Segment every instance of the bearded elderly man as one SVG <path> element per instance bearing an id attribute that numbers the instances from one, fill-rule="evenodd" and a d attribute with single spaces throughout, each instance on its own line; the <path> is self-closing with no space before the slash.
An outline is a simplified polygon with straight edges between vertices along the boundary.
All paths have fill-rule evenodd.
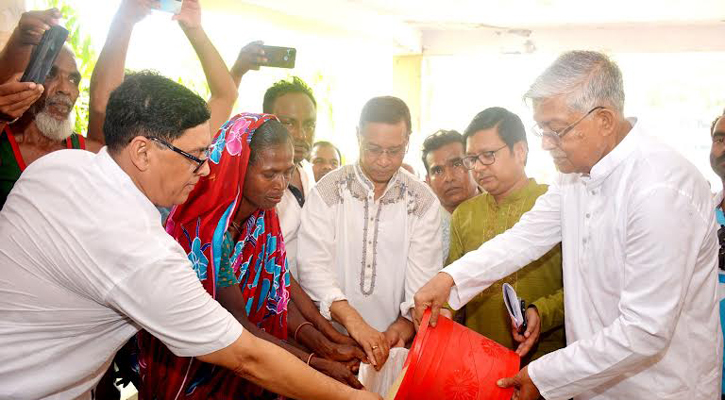
<path id="1" fill-rule="evenodd" d="M 498 386 L 515 388 L 514 399 L 529 400 L 542 396 L 547 399 L 614 399 L 710 400 L 720 398 L 722 351 L 722 337 L 718 314 L 716 225 L 709 185 L 697 169 L 676 151 L 651 138 L 646 123 L 623 116 L 624 94 L 621 72 L 616 64 L 598 52 L 576 51 L 563 54 L 534 82 L 525 97 L 533 101 L 535 132 L 543 137 L 543 146 L 552 156 L 561 174 L 519 223 L 447 267 L 417 293 L 415 315 L 418 322 L 427 306 L 433 307 L 432 324 L 437 320 L 437 310 L 447 301 L 458 309 L 490 285 L 535 260 L 562 241 L 567 346 L 535 360 L 513 377 L 500 380 Z"/>
<path id="2" fill-rule="evenodd" d="M 38 101 L 18 120 L 6 125 L 0 134 L 0 208 L 2 208 L 10 191 L 26 167 L 42 156 L 61 149 L 85 149 L 96 152 L 102 147 L 100 143 L 86 139 L 73 131 L 73 120 L 71 115 L 79 94 L 79 87 L 81 76 L 73 53 L 68 47 L 64 47 L 56 59 L 44 83 L 44 92 Z M 34 40 L 38 40 L 44 30 L 38 26 L 46 27 L 55 21 L 54 17 L 59 17 L 56 9 L 42 12 L 33 11 L 24 14 L 3 52 L 0 62 L 5 62 L 7 57 L 13 57 L 7 64 L 15 64 L 17 70 L 23 70 L 27 61 L 22 59 L 22 55 L 32 52 Z"/>

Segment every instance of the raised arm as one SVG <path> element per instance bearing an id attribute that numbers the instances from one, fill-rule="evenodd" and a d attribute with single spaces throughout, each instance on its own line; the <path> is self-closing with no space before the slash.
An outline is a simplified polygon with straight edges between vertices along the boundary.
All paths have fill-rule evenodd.
<path id="1" fill-rule="evenodd" d="M 184 0 L 179 14 L 175 15 L 173 19 L 178 21 L 180 26 L 192 45 L 200 61 L 206 77 L 211 93 L 208 103 L 211 112 L 210 129 L 215 132 L 228 120 L 238 95 L 235 85 L 224 61 L 204 31 L 201 24 L 201 7 L 198 0 Z"/>
<path id="2" fill-rule="evenodd" d="M 244 46 L 240 51 L 234 65 L 230 71 L 231 75 L 236 87 L 238 88 L 241 82 L 242 77 L 250 70 L 259 70 L 260 64 L 266 61 L 264 51 L 262 47 L 263 43 L 262 41 L 253 41 Z"/>
<path id="3" fill-rule="evenodd" d="M 106 107 L 111 92 L 123 82 L 127 52 L 134 26 L 147 15 L 149 14 L 152 8 L 158 7 L 156 0 L 123 0 L 113 19 L 103 48 L 93 71 L 90 83 L 89 117 L 88 138 L 105 144 L 104 136 L 102 131 Z"/>

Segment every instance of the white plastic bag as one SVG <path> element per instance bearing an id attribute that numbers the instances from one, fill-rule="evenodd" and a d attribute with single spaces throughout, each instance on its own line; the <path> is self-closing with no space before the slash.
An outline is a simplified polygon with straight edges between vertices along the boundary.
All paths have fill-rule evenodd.
<path id="1" fill-rule="evenodd" d="M 377 393 L 382 396 L 386 396 L 390 387 L 394 384 L 401 372 L 409 351 L 407 348 L 394 348 L 390 350 L 388 359 L 381 370 L 377 371 L 369 364 L 361 364 L 358 375 L 358 379 L 363 386 L 369 391 Z"/>

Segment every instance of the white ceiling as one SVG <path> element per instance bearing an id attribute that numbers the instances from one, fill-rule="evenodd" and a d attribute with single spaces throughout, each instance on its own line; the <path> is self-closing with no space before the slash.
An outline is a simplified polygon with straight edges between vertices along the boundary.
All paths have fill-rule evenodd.
<path id="1" fill-rule="evenodd" d="M 230 11 L 241 3 L 271 10 L 291 16 L 338 26 L 348 30 L 391 40 L 401 53 L 428 53 L 432 54 L 458 52 L 468 46 L 479 50 L 484 44 L 498 52 L 529 52 L 544 48 L 555 50 L 568 47 L 581 47 L 582 39 L 586 44 L 586 32 L 601 41 L 599 48 L 614 50 L 622 45 L 624 51 L 725 51 L 725 0 L 445 0 L 206 0 L 211 4 Z"/>

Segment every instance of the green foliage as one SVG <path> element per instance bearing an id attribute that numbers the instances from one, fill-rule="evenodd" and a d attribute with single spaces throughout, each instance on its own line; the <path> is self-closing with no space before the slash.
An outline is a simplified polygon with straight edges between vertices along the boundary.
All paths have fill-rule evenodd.
<path id="1" fill-rule="evenodd" d="M 69 32 L 69 36 L 66 43 L 75 53 L 77 64 L 82 77 L 80 84 L 80 93 L 75 106 L 75 132 L 85 135 L 87 130 L 89 114 L 89 91 L 91 75 L 97 59 L 97 52 L 93 49 L 90 35 L 83 32 L 80 22 L 78 12 L 71 6 L 67 0 L 40 0 L 38 6 L 39 9 L 58 8 L 63 16 L 63 25 Z"/>

